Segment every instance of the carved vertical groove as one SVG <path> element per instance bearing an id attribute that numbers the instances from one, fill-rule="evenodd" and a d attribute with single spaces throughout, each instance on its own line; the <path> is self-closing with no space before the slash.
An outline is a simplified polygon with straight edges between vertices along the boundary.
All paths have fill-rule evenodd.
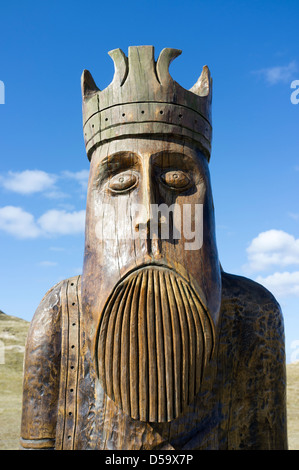
<path id="1" fill-rule="evenodd" d="M 120 283 L 111 296 L 103 313 L 99 331 L 98 352 L 99 378 L 107 394 L 123 411 L 134 419 L 152 422 L 160 422 L 171 421 L 181 414 L 199 391 L 204 364 L 210 353 L 213 339 L 208 317 L 194 291 L 178 274 L 165 268 L 147 267 L 132 273 Z"/>
<path id="2" fill-rule="evenodd" d="M 131 384 L 135 384 L 135 387 L 130 387 L 131 393 L 130 392 L 131 404 L 131 416 L 135 419 L 139 419 L 139 390 L 137 385 L 139 381 L 139 373 L 138 364 L 135 358 L 138 353 L 138 305 L 137 301 L 140 295 L 141 284 L 142 276 L 138 276 L 133 294 L 132 305 L 130 320 L 130 334 L 129 338 L 130 346 L 130 352 L 129 365 Z"/>
<path id="3" fill-rule="evenodd" d="M 158 393 L 157 408 L 158 406 L 158 422 L 163 422 L 167 420 L 166 411 L 166 389 L 165 368 L 165 364 L 164 360 L 165 355 L 164 340 L 164 332 L 162 327 L 161 329 L 162 319 L 162 315 L 161 311 L 162 309 L 160 296 L 155 294 L 160 291 L 159 272 L 156 270 L 154 270 L 154 284 L 155 296 L 154 294 L 155 301 L 154 308 L 155 306 L 156 324 L 156 349 L 157 359 Z"/>

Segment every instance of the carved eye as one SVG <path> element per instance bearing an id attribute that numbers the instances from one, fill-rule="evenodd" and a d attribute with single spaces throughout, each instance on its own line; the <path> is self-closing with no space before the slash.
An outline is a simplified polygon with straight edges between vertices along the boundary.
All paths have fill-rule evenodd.
<path id="1" fill-rule="evenodd" d="M 124 192 L 131 189 L 136 185 L 138 180 L 137 176 L 134 173 L 131 172 L 127 173 L 123 173 L 115 175 L 109 182 L 109 189 L 114 192 Z"/>
<path id="2" fill-rule="evenodd" d="M 182 190 L 187 188 L 190 184 L 191 182 L 189 176 L 184 172 L 180 170 L 175 170 L 173 171 L 168 171 L 161 175 L 161 180 L 162 178 L 163 183 L 171 188 L 178 190 Z"/>

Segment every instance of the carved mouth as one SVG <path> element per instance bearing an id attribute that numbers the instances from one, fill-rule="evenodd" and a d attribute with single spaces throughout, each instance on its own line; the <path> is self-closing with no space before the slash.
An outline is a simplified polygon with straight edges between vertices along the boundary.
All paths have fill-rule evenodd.
<path id="1" fill-rule="evenodd" d="M 157 265 L 147 265 L 130 272 L 116 285 L 103 310 L 97 336 L 96 353 L 99 379 L 106 393 L 123 411 L 134 419 L 152 422 L 163 422 L 172 420 L 179 416 L 192 401 L 199 390 L 205 365 L 210 359 L 214 341 L 212 323 L 198 296 L 193 288 L 183 277 L 173 270 Z"/>

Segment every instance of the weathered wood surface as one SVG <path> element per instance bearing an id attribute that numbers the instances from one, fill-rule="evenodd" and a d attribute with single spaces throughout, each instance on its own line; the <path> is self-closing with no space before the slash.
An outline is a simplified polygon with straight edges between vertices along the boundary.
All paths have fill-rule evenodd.
<path id="1" fill-rule="evenodd" d="M 119 49 L 111 52 L 116 68 L 113 82 L 103 92 L 98 89 L 89 72 L 84 72 L 82 80 L 84 130 L 87 154 L 91 161 L 87 200 L 84 265 L 82 275 L 62 282 L 53 288 L 43 299 L 32 322 L 26 349 L 21 445 L 27 448 L 94 449 L 286 449 L 285 368 L 283 321 L 279 305 L 270 293 L 254 282 L 222 272 L 219 261 L 215 233 L 214 209 L 208 163 L 210 156 L 211 132 L 211 79 L 207 66 L 192 90 L 186 90 L 172 80 L 168 70 L 171 60 L 179 54 L 178 50 L 164 49 L 155 63 L 153 47 L 130 47 L 128 59 Z"/>
<path id="2" fill-rule="evenodd" d="M 90 160 L 93 152 L 98 145 L 113 138 L 133 135 L 137 136 L 155 134 L 170 135 L 191 140 L 201 146 L 202 150 L 209 160 L 211 148 L 211 115 L 212 83 L 207 65 L 203 67 L 202 73 L 197 82 L 190 90 L 186 90 L 173 80 L 168 71 L 171 61 L 180 54 L 181 50 L 167 48 L 162 51 L 155 62 L 154 49 L 151 45 L 150 46 L 130 47 L 128 57 L 119 49 L 109 52 L 115 64 L 115 73 L 114 78 L 110 85 L 101 92 L 96 85 L 89 71 L 85 70 L 82 77 L 83 111 L 84 136 L 86 145 L 87 154 Z"/>
<path id="3" fill-rule="evenodd" d="M 59 348 L 51 359 L 51 370 L 55 381 L 45 383 L 43 368 L 47 370 L 42 349 L 51 344 L 52 340 L 50 324 L 58 317 L 63 324 L 61 328 L 66 341 L 65 346 L 72 346 L 69 329 L 64 330 L 69 320 L 61 315 L 80 315 L 81 308 L 72 306 L 73 295 L 69 298 L 67 304 L 72 311 L 61 307 L 60 300 L 72 282 L 80 287 L 80 277 L 61 282 L 45 297 L 36 314 L 36 321 L 44 317 L 43 312 L 47 312 L 47 325 L 35 346 L 41 355 L 38 361 L 41 367 L 38 375 L 27 354 L 26 361 L 27 378 L 24 396 L 24 407 L 31 410 L 34 403 L 34 416 L 23 415 L 22 437 L 24 446 L 31 447 L 55 446 L 59 449 L 132 449 L 136 450 L 165 449 L 221 449 L 287 449 L 285 402 L 285 366 L 282 317 L 280 309 L 272 295 L 262 287 L 247 279 L 222 272 L 223 288 L 222 302 L 215 353 L 212 361 L 206 370 L 200 391 L 183 415 L 167 423 L 144 422 L 131 418 L 109 398 L 98 381 L 96 371 L 87 346 L 84 328 L 80 327 L 79 367 L 71 370 L 72 364 L 67 362 L 67 357 L 61 358 Z M 63 378 L 69 373 L 74 373 L 78 378 L 76 392 L 78 412 L 70 417 L 68 405 L 72 393 L 59 378 L 59 372 Z M 59 387 L 67 397 L 65 407 L 61 400 L 58 407 L 52 406 L 51 420 L 45 409 L 49 399 L 56 404 Z M 45 392 L 40 395 L 41 387 Z"/>

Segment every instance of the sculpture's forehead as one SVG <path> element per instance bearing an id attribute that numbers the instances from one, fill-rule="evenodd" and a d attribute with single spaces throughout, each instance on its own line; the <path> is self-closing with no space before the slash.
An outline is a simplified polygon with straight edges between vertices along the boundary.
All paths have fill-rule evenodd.
<path id="1" fill-rule="evenodd" d="M 97 148 L 91 160 L 98 164 L 115 154 L 122 153 L 135 157 L 141 161 L 150 158 L 154 160 L 165 156 L 166 159 L 171 157 L 174 162 L 177 158 L 178 163 L 182 158 L 187 161 L 192 161 L 198 165 L 206 165 L 207 163 L 205 158 L 198 148 L 192 146 L 185 142 L 176 142 L 151 138 L 137 139 L 126 138 L 124 139 L 115 140 L 106 143 Z"/>

